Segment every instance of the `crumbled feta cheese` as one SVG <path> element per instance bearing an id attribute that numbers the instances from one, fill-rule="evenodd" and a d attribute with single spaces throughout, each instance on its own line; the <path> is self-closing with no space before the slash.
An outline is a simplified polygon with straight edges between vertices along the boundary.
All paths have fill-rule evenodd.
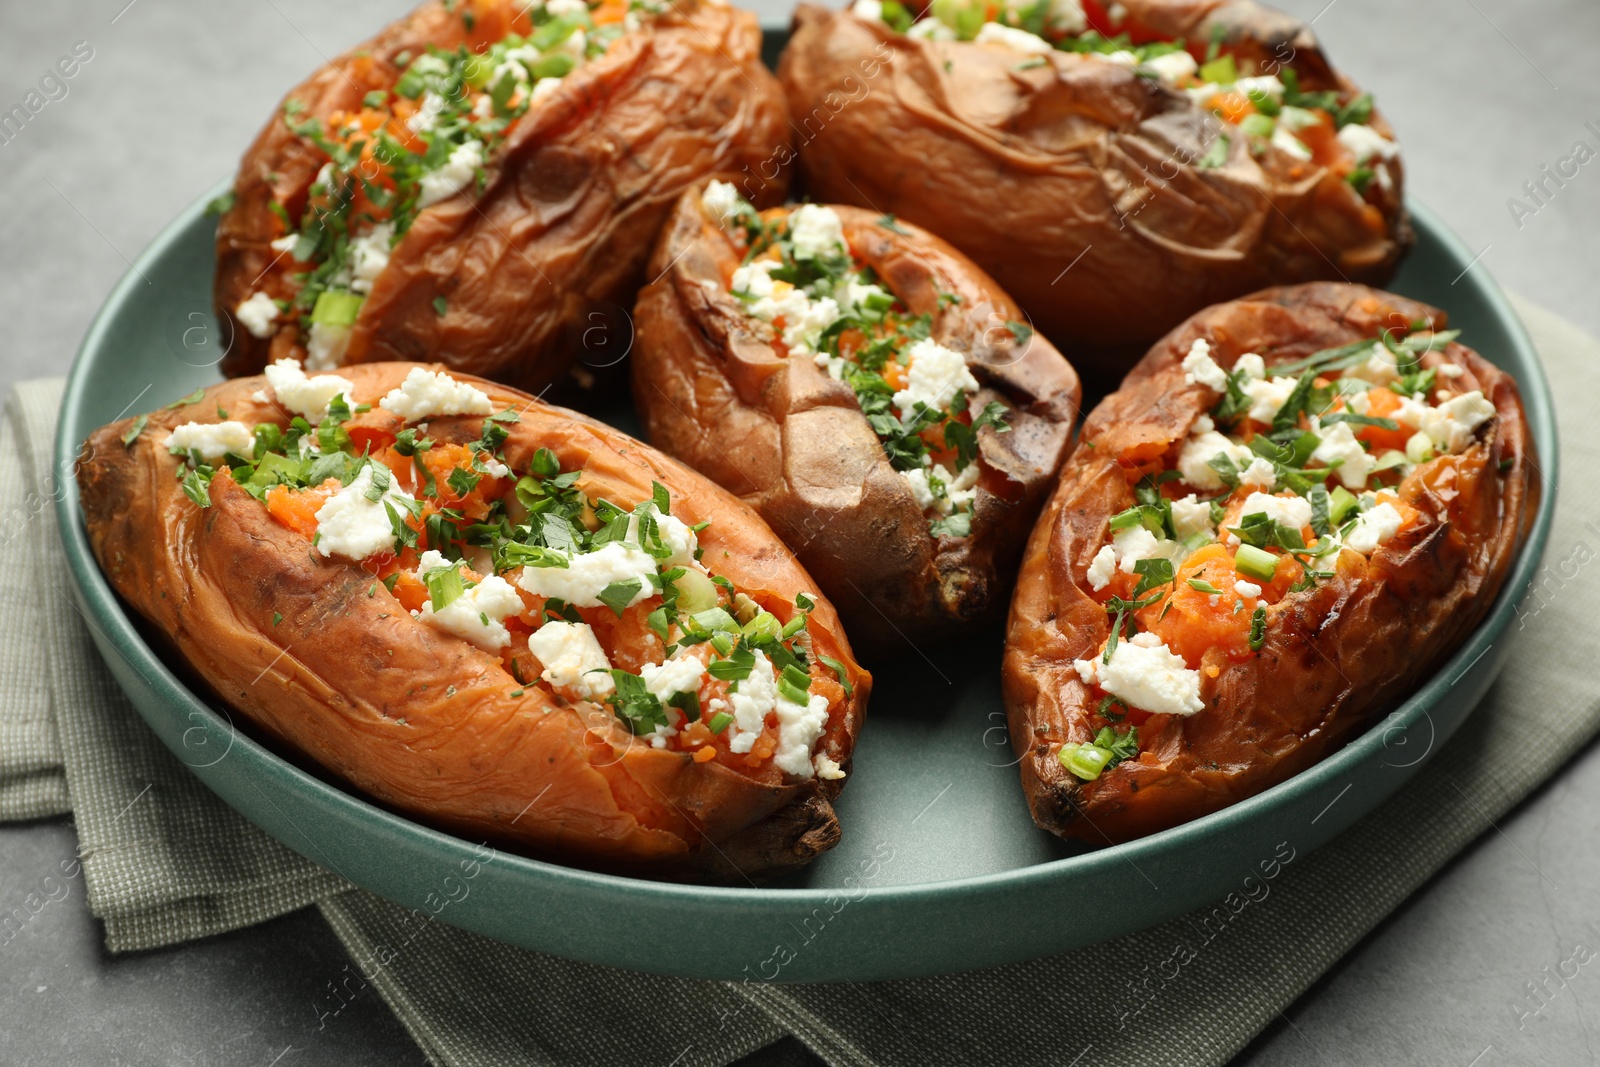
<path id="1" fill-rule="evenodd" d="M 387 393 L 379 402 L 381 407 L 411 423 L 438 416 L 489 415 L 494 408 L 487 394 L 469 384 L 457 381 L 445 373 L 413 366 L 400 386 Z"/>
<path id="2" fill-rule="evenodd" d="M 1239 596 L 1249 598 L 1259 597 L 1263 588 L 1260 585 L 1241 579 L 1234 582 L 1234 590 Z"/>
<path id="3" fill-rule="evenodd" d="M 341 365 L 352 333 L 350 326 L 313 322 L 308 335 L 305 365 L 312 370 L 325 370 Z"/>
<path id="4" fill-rule="evenodd" d="M 545 8 L 553 16 L 562 18 L 577 17 L 584 17 L 588 15 L 589 7 L 585 0 L 547 0 Z"/>
<path id="5" fill-rule="evenodd" d="M 1366 415 L 1370 409 L 1370 397 L 1367 392 L 1363 391 L 1345 395 L 1345 404 L 1348 410 L 1357 414 Z M 1347 380 L 1359 380 L 1357 379 L 1343 379 Z"/>
<path id="6" fill-rule="evenodd" d="M 731 693 L 728 698 L 732 710 L 733 720 L 729 727 L 729 748 L 731 752 L 748 753 L 764 728 L 766 715 L 775 710 L 778 698 L 775 674 L 772 665 L 763 652 L 755 651 L 755 663 L 749 675 L 738 683 L 738 691 Z"/>
<path id="7" fill-rule="evenodd" d="M 1215 539 L 1215 529 L 1211 521 L 1211 506 L 1209 502 L 1199 500 L 1196 495 L 1191 494 L 1181 499 L 1174 499 L 1171 503 L 1174 530 L 1179 540 L 1185 540 L 1196 535 L 1203 535 L 1208 539 Z"/>
<path id="8" fill-rule="evenodd" d="M 855 0 L 849 10 L 854 16 L 870 22 L 882 21 L 882 5 L 881 0 Z"/>
<path id="9" fill-rule="evenodd" d="M 561 86 L 563 80 L 558 77 L 544 77 L 535 82 L 530 93 L 530 105 L 537 104 L 549 96 Z"/>
<path id="10" fill-rule="evenodd" d="M 265 375 L 280 404 L 294 414 L 301 415 L 315 426 L 325 417 L 328 406 L 334 398 L 343 395 L 346 403 L 354 405 L 350 395 L 354 383 L 339 375 L 319 375 L 308 377 L 297 363 L 290 359 L 281 359 L 265 368 Z"/>
<path id="11" fill-rule="evenodd" d="M 814 760 L 817 777 L 824 780 L 837 780 L 847 776 L 838 763 L 826 754 L 819 753 Z"/>
<path id="12" fill-rule="evenodd" d="M 1477 428 L 1496 414 L 1496 407 L 1478 390 L 1473 390 L 1447 400 L 1436 407 L 1428 408 L 1421 419 L 1419 428 L 1427 434 L 1438 450 L 1455 454 L 1466 448 Z"/>
<path id="13" fill-rule="evenodd" d="M 1203 338 L 1196 338 L 1182 362 L 1182 366 L 1187 384 L 1199 384 L 1220 392 L 1226 388 L 1227 374 L 1211 357 L 1211 345 Z"/>
<path id="14" fill-rule="evenodd" d="M 1208 465 L 1218 454 L 1225 455 L 1239 468 L 1248 468 L 1257 457 L 1248 447 L 1237 444 L 1216 430 L 1208 430 L 1189 437 L 1180 449 L 1177 466 L 1184 482 L 1197 489 L 1206 490 L 1221 489 L 1224 484 L 1219 473 Z"/>
<path id="15" fill-rule="evenodd" d="M 874 284 L 860 282 L 859 276 L 853 274 L 837 289 L 836 298 L 841 308 L 856 311 L 867 307 L 870 301 L 881 301 L 892 296 L 884 289 Z"/>
<path id="16" fill-rule="evenodd" d="M 429 90 L 424 95 L 417 109 L 406 121 L 407 128 L 416 133 L 429 132 L 433 130 L 440 115 L 445 109 L 447 102 L 443 97 Z"/>
<path id="17" fill-rule="evenodd" d="M 608 671 L 611 665 L 591 627 L 586 624 L 553 620 L 546 622 L 528 637 L 528 649 L 544 667 L 540 678 L 555 687 L 571 689 L 582 699 L 593 700 L 614 692 L 615 684 Z"/>
<path id="18" fill-rule="evenodd" d="M 498 576 L 490 575 L 465 590 L 461 595 L 436 612 L 431 601 L 425 602 L 420 613 L 421 620 L 429 625 L 463 639 L 486 651 L 493 651 L 507 646 L 510 642 L 509 630 L 502 624 L 507 617 L 520 614 L 524 609 L 523 600 L 510 584 Z M 434 550 L 423 553 L 416 574 L 420 578 L 433 571 L 460 567 Z"/>
<path id="19" fill-rule="evenodd" d="M 1155 558 L 1173 558 L 1180 547 L 1174 542 L 1165 538 L 1158 538 L 1141 525 L 1116 531 L 1111 542 L 1117 556 L 1119 569 L 1126 574 L 1135 574 L 1135 565 L 1139 560 Z"/>
<path id="20" fill-rule="evenodd" d="M 1241 518 L 1262 512 L 1269 518 L 1281 525 L 1298 531 L 1310 525 L 1312 517 L 1311 505 L 1306 499 L 1292 494 L 1272 495 L 1257 492 L 1249 495 L 1238 513 Z M 1230 543 L 1237 543 L 1238 538 L 1230 534 Z"/>
<path id="21" fill-rule="evenodd" d="M 777 747 L 773 759 L 773 764 L 790 776 L 808 779 L 815 773 L 810 752 L 828 724 L 828 700 L 819 694 L 811 694 L 805 704 L 796 704 L 780 694 L 775 705 L 779 731 Z"/>
<path id="22" fill-rule="evenodd" d="M 1255 353 L 1245 353 L 1235 361 L 1233 370 L 1251 379 L 1265 379 L 1265 366 L 1263 358 Z"/>
<path id="23" fill-rule="evenodd" d="M 841 316 L 837 302 L 831 297 L 823 297 L 806 305 L 804 313 L 797 318 L 792 319 L 786 316 L 783 337 L 790 354 L 800 356 L 810 355 L 820 341 L 822 333 Z M 804 294 L 797 290 L 791 290 L 803 298 Z"/>
<path id="24" fill-rule="evenodd" d="M 788 234 L 793 244 L 796 257 L 802 259 L 843 254 L 847 250 L 842 231 L 842 221 L 836 212 L 830 207 L 807 203 L 799 206 L 787 216 Z"/>
<path id="25" fill-rule="evenodd" d="M 681 693 L 697 693 L 706 672 L 704 663 L 694 655 L 683 655 L 669 658 L 661 664 L 647 663 L 640 667 L 639 672 L 647 690 L 665 705 L 675 695 Z"/>
<path id="26" fill-rule="evenodd" d="M 1073 666 L 1083 684 L 1088 685 L 1096 684 L 1097 672 L 1096 668 L 1098 661 L 1097 656 L 1086 659 L 1079 659 L 1074 661 Z"/>
<path id="27" fill-rule="evenodd" d="M 377 553 L 393 551 L 397 542 L 388 512 L 390 507 L 403 518 L 408 512 L 404 505 L 415 499 L 390 476 L 382 494 L 376 500 L 368 498 L 373 486 L 375 468 L 368 462 L 352 481 L 331 496 L 317 512 L 316 548 L 325 558 L 337 555 L 360 562 Z"/>
<path id="28" fill-rule="evenodd" d="M 1257 456 L 1240 472 L 1239 479 L 1240 486 L 1251 487 L 1270 488 L 1276 484 L 1277 477 L 1274 465 L 1267 459 Z"/>
<path id="29" fill-rule="evenodd" d="M 1322 120 L 1318 114 L 1310 110 L 1294 106 L 1285 106 L 1281 109 L 1278 121 L 1280 126 L 1286 128 L 1291 131 L 1295 131 L 1320 124 Z"/>
<path id="30" fill-rule="evenodd" d="M 1238 78 L 1235 84 L 1235 89 L 1239 92 L 1246 95 L 1253 93 L 1264 95 L 1274 100 L 1281 101 L 1285 94 L 1285 87 L 1281 80 L 1275 75 Z"/>
<path id="31" fill-rule="evenodd" d="M 1105 545 L 1097 552 L 1086 572 L 1086 576 L 1092 589 L 1097 592 L 1105 588 L 1110 582 L 1116 570 L 1117 558 L 1116 550 L 1110 545 Z"/>
<path id="32" fill-rule="evenodd" d="M 1384 160 L 1392 159 L 1398 152 L 1398 146 L 1368 125 L 1351 123 L 1340 128 L 1336 136 L 1339 143 L 1350 152 L 1358 164 L 1364 164 L 1375 156 Z"/>
<path id="33" fill-rule="evenodd" d="M 443 59 L 430 53 L 426 53 L 416 57 L 408 69 L 420 76 L 427 75 L 443 76 L 449 74 L 449 66 Z"/>
<path id="34" fill-rule="evenodd" d="M 1338 463 L 1337 476 L 1345 487 L 1359 492 L 1365 487 L 1376 461 L 1355 436 L 1348 423 L 1340 422 L 1330 427 L 1318 426 L 1316 431 L 1320 437 L 1320 442 L 1310 458 L 1329 466 Z"/>
<path id="35" fill-rule="evenodd" d="M 960 474 L 953 474 L 941 464 L 936 464 L 933 469 L 935 474 L 946 484 L 948 504 L 952 510 L 961 510 L 967 508 L 974 503 L 976 495 L 976 485 L 980 471 L 977 463 L 973 462 L 963 469 Z"/>
<path id="36" fill-rule="evenodd" d="M 974 39 L 978 44 L 996 44 L 1026 54 L 1048 54 L 1055 51 L 1054 47 L 1048 42 L 1031 32 L 994 22 L 986 22 L 980 28 Z"/>
<path id="37" fill-rule="evenodd" d="M 168 435 L 163 444 L 169 451 L 196 452 L 205 463 L 214 465 L 229 453 L 248 459 L 253 455 L 254 441 L 252 429 L 242 422 L 230 420 L 214 424 L 191 422 L 178 426 Z"/>
<path id="38" fill-rule="evenodd" d="M 1209 432 L 1215 429 L 1215 422 L 1208 414 L 1200 414 L 1195 419 L 1190 428 L 1190 433 L 1196 435 Z"/>
<path id="39" fill-rule="evenodd" d="M 474 180 L 479 168 L 483 166 L 485 158 L 483 142 L 475 140 L 469 140 L 453 149 L 445 164 L 437 169 L 423 174 L 419 181 L 418 207 L 426 208 L 459 192 Z"/>
<path id="40" fill-rule="evenodd" d="M 1376 505 L 1360 515 L 1343 542 L 1345 546 L 1364 555 L 1369 555 L 1392 538 L 1398 531 L 1403 523 L 1403 516 L 1390 504 L 1386 502 Z"/>
<path id="41" fill-rule="evenodd" d="M 720 226 L 726 224 L 737 208 L 740 198 L 738 192 L 731 183 L 715 180 L 711 180 L 702 194 L 702 208 L 706 215 Z"/>
<path id="42" fill-rule="evenodd" d="M 1271 140 L 1272 145 L 1289 155 L 1302 161 L 1309 161 L 1313 155 L 1312 150 L 1286 127 L 1280 123 L 1275 127 Z"/>
<path id="43" fill-rule="evenodd" d="M 1179 50 L 1152 57 L 1143 63 L 1143 67 L 1164 82 L 1175 83 L 1198 72 L 1198 64 L 1187 51 Z"/>
<path id="44" fill-rule="evenodd" d="M 1348 376 L 1358 378 L 1379 385 L 1386 385 L 1396 380 L 1399 376 L 1395 358 L 1382 343 L 1374 343 L 1369 359 L 1346 372 Z"/>
<path id="45" fill-rule="evenodd" d="M 957 35 L 954 30 L 930 14 L 925 14 L 910 26 L 904 33 L 907 38 L 915 39 L 941 41 L 952 41 L 956 39 Z"/>
<path id="46" fill-rule="evenodd" d="M 1128 50 L 1117 50 L 1110 53 L 1088 53 L 1090 55 L 1131 70 L 1139 66 L 1140 61 L 1137 54 Z"/>
<path id="47" fill-rule="evenodd" d="M 368 233 L 351 241 L 349 249 L 352 278 L 350 288 L 352 292 L 364 294 L 370 292 L 373 284 L 388 264 L 393 233 L 393 225 L 385 222 L 376 225 Z"/>
<path id="48" fill-rule="evenodd" d="M 601 607 L 600 594 L 614 583 L 637 582 L 638 588 L 624 606 L 632 606 L 655 594 L 651 578 L 658 573 L 655 559 L 635 544 L 612 541 L 594 551 L 571 556 L 566 567 L 523 566 L 517 581 L 521 588 L 539 596 L 560 599 L 576 607 Z"/>
<path id="49" fill-rule="evenodd" d="M 937 411 L 947 410 L 957 392 L 976 393 L 979 386 L 966 364 L 965 356 L 926 337 L 916 342 L 905 352 L 910 361 L 906 388 L 893 394 L 893 403 L 904 415 L 913 412 L 916 403 L 920 402 Z"/>
<path id="50" fill-rule="evenodd" d="M 1099 686 L 1130 706 L 1155 714 L 1192 715 L 1205 708 L 1199 692 L 1200 676 L 1198 671 L 1188 669 L 1183 659 L 1173 654 L 1155 634 L 1144 632 L 1117 643 L 1108 663 L 1096 662 Z"/>
<path id="51" fill-rule="evenodd" d="M 920 467 L 909 470 L 899 472 L 904 479 L 920 510 L 926 511 L 935 505 L 935 497 L 929 482 L 929 469 Z"/>
<path id="52" fill-rule="evenodd" d="M 752 296 L 756 298 L 773 297 L 775 285 L 770 272 L 781 267 L 781 262 L 773 260 L 758 260 L 741 266 L 735 270 L 730 285 L 730 292 Z M 771 318 L 772 314 L 760 317 Z"/>
<path id="53" fill-rule="evenodd" d="M 1466 369 L 1458 364 L 1444 362 L 1437 365 L 1435 369 L 1438 376 L 1443 378 L 1452 379 L 1461 377 L 1466 373 Z"/>
<path id="54" fill-rule="evenodd" d="M 1252 403 L 1246 415 L 1252 420 L 1264 424 L 1270 424 L 1278 411 L 1288 399 L 1297 384 L 1297 379 L 1288 377 L 1275 377 L 1268 379 L 1253 379 L 1243 384 L 1243 390 Z"/>
<path id="55" fill-rule="evenodd" d="M 652 502 L 646 502 L 641 510 L 653 519 L 657 533 L 663 545 L 672 553 L 661 562 L 661 566 L 666 569 L 696 566 L 695 553 L 698 547 L 697 535 L 686 523 L 674 516 L 661 514 Z M 636 511 L 630 518 L 626 540 L 643 548 L 640 511 Z"/>
<path id="56" fill-rule="evenodd" d="M 291 251 L 298 242 L 298 234 L 291 233 L 273 240 L 269 242 L 269 247 L 274 251 L 280 253 L 286 253 Z"/>
<path id="57" fill-rule="evenodd" d="M 273 325 L 279 317 L 280 311 L 275 301 L 265 293 L 258 291 L 242 302 L 235 309 L 235 317 L 253 337 L 266 340 L 274 332 Z"/>

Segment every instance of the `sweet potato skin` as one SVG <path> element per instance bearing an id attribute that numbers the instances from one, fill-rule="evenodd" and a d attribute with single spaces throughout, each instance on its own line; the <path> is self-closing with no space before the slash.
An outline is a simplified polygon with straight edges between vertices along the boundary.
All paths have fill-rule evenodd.
<path id="1" fill-rule="evenodd" d="M 517 684 L 495 656 L 413 619 L 375 578 L 358 564 L 323 557 L 223 474 L 212 481 L 212 506 L 203 510 L 183 496 L 176 475 L 180 461 L 160 445 L 172 428 L 221 407 L 245 423 L 289 421 L 277 404 L 252 398 L 265 379 L 248 378 L 213 386 L 199 404 L 156 412 L 130 448 L 122 443 L 129 419 L 96 431 L 86 442 L 78 476 L 90 545 L 116 591 L 160 633 L 203 686 L 281 748 L 395 810 L 467 837 L 502 842 L 545 858 L 653 875 L 718 880 L 765 877 L 803 864 L 838 841 L 839 829 L 831 804 L 843 781 L 786 782 L 771 765 L 747 775 L 638 742 L 606 707 L 561 706 L 545 689 Z M 582 464 L 588 493 L 630 503 L 650 498 L 652 479 L 671 490 L 674 513 L 690 523 L 712 520 L 700 537 L 712 566 L 759 600 L 768 594 L 786 602 L 815 586 L 757 515 L 700 475 L 607 426 L 504 387 L 458 374 L 489 394 L 496 407 L 521 411 L 503 451 L 518 471 L 540 446 L 554 450 L 567 468 Z M 809 623 L 815 649 L 844 663 L 855 691 L 834 708 L 818 749 L 847 767 L 871 688 L 871 676 L 858 668 L 833 608 L 820 599 Z M 402 381 L 414 363 L 347 367 L 357 400 L 374 401 Z M 469 443 L 479 436 L 482 418 L 433 418 L 428 435 L 444 443 Z"/>
<path id="2" fill-rule="evenodd" d="M 1077 374 L 1055 348 L 1036 332 L 1020 343 L 1010 327 L 1022 313 L 994 281 L 944 241 L 915 226 L 882 224 L 877 213 L 837 206 L 847 242 L 914 314 L 933 314 L 933 338 L 963 352 L 982 387 L 973 404 L 1005 398 L 1015 407 L 1008 432 L 979 431 L 979 492 L 969 538 L 934 538 L 904 479 L 890 466 L 851 389 L 806 358 L 786 359 L 773 349 L 768 325 L 750 318 L 725 286 L 723 266 L 739 256 L 729 238 L 705 216 L 697 190 L 688 191 L 664 230 L 650 267 L 657 278 L 641 295 L 635 313 L 639 337 L 632 358 L 635 402 L 651 442 L 729 488 L 762 514 L 832 600 L 863 655 L 907 652 L 907 645 L 948 637 L 1001 614 L 1027 529 L 1066 454 L 1081 395 Z M 940 292 L 960 297 L 941 306 Z"/>
<path id="3" fill-rule="evenodd" d="M 760 62 L 761 32 L 753 14 L 702 0 L 684 0 L 650 25 L 616 42 L 607 54 L 566 77 L 557 90 L 527 114 L 489 159 L 483 191 L 458 194 L 424 210 L 395 249 L 356 320 L 345 362 L 440 359 L 450 367 L 539 391 L 585 355 L 585 341 L 596 324 L 616 333 L 638 287 L 656 234 L 682 188 L 708 175 L 741 180 L 751 198 L 764 205 L 783 200 L 790 150 L 786 108 L 776 81 Z M 281 202 L 297 220 L 325 155 L 286 127 L 280 107 L 244 155 L 234 187 L 235 205 L 219 219 L 214 294 L 217 316 L 232 329 L 232 344 L 221 366 L 228 376 L 252 375 L 277 358 L 305 356 L 292 324 L 261 340 L 238 325 L 233 308 L 260 288 L 275 298 L 292 298 L 296 285 L 284 273 L 268 269 L 278 256 L 268 243 L 284 231 L 269 205 Z M 498 0 L 476 0 L 478 38 L 467 32 L 459 14 L 433 0 L 333 61 L 286 95 L 303 106 L 300 119 L 358 110 L 364 93 L 393 85 L 400 72 L 393 58 L 431 43 L 449 49 L 478 40 L 492 17 L 507 21 L 522 6 Z M 618 341 L 608 335 L 608 345 L 587 355 L 597 366 L 611 363 Z M 433 307 L 437 297 L 449 307 L 442 316 Z"/>
<path id="4" fill-rule="evenodd" d="M 848 14 L 805 3 L 796 8 L 792 37 L 778 69 L 794 120 L 805 186 L 813 198 L 867 206 L 917 222 L 948 240 L 992 274 L 1091 380 L 1110 388 L 1153 341 L 1198 309 L 1273 284 L 1326 278 L 1381 286 L 1414 239 L 1402 203 L 1403 177 L 1399 159 L 1389 161 L 1379 205 L 1366 205 L 1341 179 L 1319 166 L 1290 167 L 1280 152 L 1256 160 L 1241 136 L 1232 136 L 1223 166 L 1200 167 L 1221 123 L 1181 94 L 1114 64 L 1058 51 L 1021 70 L 1015 52 L 986 46 L 913 40 Z M 1280 12 L 1243 0 L 1134 0 L 1123 5 L 1138 33 L 1204 42 L 1220 26 L 1225 45 L 1269 64 L 1293 63 L 1307 89 L 1354 88 L 1330 68 L 1308 27 Z M 1371 125 L 1390 136 L 1389 124 L 1375 113 Z"/>
<path id="5" fill-rule="evenodd" d="M 1142 755 L 1083 783 L 1063 768 L 1055 755 L 1061 743 L 1090 740 L 1094 701 L 1071 664 L 1098 649 L 1111 630 L 1105 610 L 1090 595 L 1085 570 L 1106 536 L 1108 518 L 1134 503 L 1128 468 L 1166 453 L 1216 395 L 1186 383 L 1180 363 L 1196 338 L 1206 338 L 1231 361 L 1246 350 L 1261 353 L 1270 367 L 1425 317 L 1441 330 L 1447 317 L 1437 309 L 1366 287 L 1314 283 L 1271 289 L 1199 313 L 1159 342 L 1090 416 L 1025 552 L 1010 618 L 1002 673 L 1003 693 L 1025 793 L 1037 825 L 1061 836 L 1094 844 L 1125 841 L 1182 823 L 1264 790 L 1320 760 L 1417 686 L 1480 622 L 1502 585 L 1540 496 L 1536 456 L 1515 382 L 1475 352 L 1457 343 L 1423 358 L 1425 367 L 1450 362 L 1465 369 L 1454 389 L 1481 389 L 1499 413 L 1467 451 L 1420 466 L 1400 485 L 1400 497 L 1423 514 L 1421 522 L 1379 549 L 1368 562 L 1351 551 L 1340 554 L 1336 575 L 1268 607 L 1266 641 L 1258 656 L 1240 664 L 1206 658 L 1220 673 L 1200 680 L 1205 709 L 1189 718 L 1173 717 L 1142 741 Z"/>

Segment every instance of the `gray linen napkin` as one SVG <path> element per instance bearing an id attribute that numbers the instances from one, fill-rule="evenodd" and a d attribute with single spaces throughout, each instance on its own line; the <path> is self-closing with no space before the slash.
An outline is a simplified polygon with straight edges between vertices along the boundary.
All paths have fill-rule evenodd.
<path id="1" fill-rule="evenodd" d="M 434 1063 L 454 1065 L 660 1062 L 722 1065 L 789 1032 L 833 1065 L 954 1064 L 988 1061 L 1158 1065 L 1224 1063 L 1447 860 L 1552 774 L 1600 728 L 1600 701 L 1582 665 L 1561 661 L 1560 642 L 1521 639 L 1500 681 L 1455 738 L 1395 797 L 1314 855 L 1283 849 L 1223 904 L 1084 950 L 988 971 L 910 981 L 797 987 L 662 979 L 585 965 L 509 947 L 423 919 L 344 883 L 262 836 L 198 786 L 138 721 L 99 665 L 63 589 L 41 595 L 50 673 L 39 675 L 35 638 L 19 651 L 13 632 L 0 634 L 0 817 L 23 818 L 62 810 L 67 791 L 51 760 L 61 757 L 85 850 L 90 905 L 106 922 L 113 950 L 157 945 L 244 925 L 315 900 L 353 958 L 342 989 L 376 988 Z M 1563 419 L 1563 487 L 1548 559 L 1513 628 L 1547 635 L 1591 632 L 1591 604 L 1600 579 L 1572 561 L 1591 559 L 1600 543 L 1600 453 L 1576 407 L 1600 358 L 1600 343 L 1546 310 L 1517 302 L 1545 362 Z M 0 446 L 0 524 L 16 505 L 15 455 L 30 466 L 21 493 L 46 469 L 57 383 L 30 383 L 14 394 Z M 3 541 L 8 554 L 19 539 L 32 546 L 35 573 L 61 574 L 59 551 L 48 514 L 28 520 L 30 534 Z M 324 1011 L 336 1017 L 343 1000 L 330 994 Z"/>

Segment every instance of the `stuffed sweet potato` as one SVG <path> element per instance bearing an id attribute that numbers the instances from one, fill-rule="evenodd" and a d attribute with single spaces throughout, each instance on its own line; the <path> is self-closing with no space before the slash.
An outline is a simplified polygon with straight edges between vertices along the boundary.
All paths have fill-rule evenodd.
<path id="1" fill-rule="evenodd" d="M 846 12 L 801 4 L 780 66 L 810 196 L 895 213 L 939 233 L 992 274 L 1084 371 L 1108 374 L 1108 389 L 1150 343 L 1199 308 L 1273 284 L 1325 278 L 1372 284 L 1386 282 L 1413 238 L 1402 202 L 1402 170 L 1390 127 L 1359 90 L 1332 69 L 1305 24 L 1248 0 L 1133 0 L 1108 6 L 1089 0 L 1043 0 L 1036 4 L 936 0 L 926 13 L 890 0 L 861 0 Z"/>
<path id="2" fill-rule="evenodd" d="M 111 584 L 172 646 L 202 684 L 277 744 L 389 807 L 466 836 L 508 842 L 543 857 L 641 873 L 721 879 L 757 878 L 805 863 L 839 838 L 831 800 L 842 786 L 870 687 L 833 612 L 758 515 L 697 474 L 606 426 L 503 387 L 407 363 L 369 364 L 311 378 L 287 359 L 260 376 L 217 385 L 167 409 L 100 429 L 87 442 L 79 476 L 88 538 Z"/>
<path id="3" fill-rule="evenodd" d="M 535 0 L 432 0 L 296 86 L 245 155 L 217 234 L 216 312 L 235 326 L 222 369 L 231 376 L 256 373 L 276 358 L 300 358 L 310 370 L 380 360 L 427 359 L 536 390 L 563 375 L 595 336 L 609 341 L 587 356 L 592 364 L 612 363 L 625 346 L 625 321 L 657 232 L 681 190 L 707 175 L 740 176 L 752 197 L 776 204 L 785 192 L 789 137 L 781 91 L 759 59 L 760 31 L 752 14 L 707 0 Z"/>
<path id="4" fill-rule="evenodd" d="M 725 182 L 686 192 L 662 236 L 650 269 L 658 278 L 642 293 L 636 311 L 638 342 L 632 356 L 636 405 L 652 442 L 729 488 L 760 511 L 838 608 L 863 653 L 897 652 L 1001 614 L 1026 532 L 1066 454 L 1080 393 L 1076 374 L 1056 350 L 1019 320 L 1022 314 L 992 280 L 954 249 L 925 231 L 864 210 L 808 204 L 758 213 Z"/>
<path id="5" fill-rule="evenodd" d="M 1440 310 L 1366 287 L 1314 283 L 1269 290 L 1200 312 L 1163 339 L 1089 417 L 1061 481 L 1028 545 L 1012 607 L 1003 670 L 1004 698 L 1034 821 L 1053 833 L 1094 843 L 1128 840 L 1209 813 L 1278 783 L 1319 760 L 1403 697 L 1474 629 L 1499 591 L 1537 502 L 1536 457 L 1513 379 L 1456 340 Z"/>

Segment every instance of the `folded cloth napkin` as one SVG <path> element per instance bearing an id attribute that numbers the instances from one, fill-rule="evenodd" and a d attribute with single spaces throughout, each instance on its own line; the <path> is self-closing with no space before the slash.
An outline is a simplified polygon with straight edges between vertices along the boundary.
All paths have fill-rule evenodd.
<path id="1" fill-rule="evenodd" d="M 59 382 L 24 383 L 12 395 L 0 434 L 0 544 L 40 585 L 0 588 L 9 627 L 0 632 L 0 818 L 33 818 L 72 808 L 80 835 L 90 906 L 103 920 L 112 951 L 166 944 L 247 925 L 315 901 L 352 957 L 344 992 L 374 986 L 434 1063 L 455 1065 L 664 1063 L 722 1065 L 789 1033 L 833 1065 L 1047 1062 L 1146 1065 L 1224 1063 L 1398 904 L 1570 757 L 1600 728 L 1600 703 L 1587 668 L 1538 635 L 1590 633 L 1597 574 L 1582 566 L 1600 547 L 1600 446 L 1588 433 L 1584 409 L 1600 343 L 1546 310 L 1518 301 L 1552 382 L 1563 427 L 1563 490 L 1546 563 L 1510 632 L 1517 645 L 1501 679 L 1455 737 L 1392 799 L 1315 854 L 1265 856 L 1271 871 L 1217 905 L 1123 938 L 1058 956 L 977 972 L 910 981 L 802 986 L 665 979 L 596 967 L 514 948 L 427 920 L 347 884 L 262 835 L 197 784 L 144 727 L 99 663 L 65 588 L 47 481 Z M 325 1011 L 336 1016 L 344 1000 L 334 993 Z"/>

